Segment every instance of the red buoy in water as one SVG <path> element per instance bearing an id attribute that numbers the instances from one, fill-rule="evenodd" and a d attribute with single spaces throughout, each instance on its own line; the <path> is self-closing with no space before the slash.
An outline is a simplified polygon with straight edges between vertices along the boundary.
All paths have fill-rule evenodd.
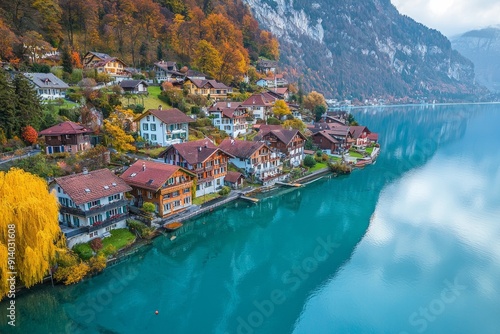
<path id="1" fill-rule="evenodd" d="M 158 315 L 159 313 L 158 309 L 157 311 L 156 309 L 155 314 Z"/>

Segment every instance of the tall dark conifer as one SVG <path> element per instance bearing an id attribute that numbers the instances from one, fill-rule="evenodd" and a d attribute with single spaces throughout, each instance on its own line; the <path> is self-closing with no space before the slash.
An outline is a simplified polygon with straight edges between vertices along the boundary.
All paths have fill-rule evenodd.
<path id="1" fill-rule="evenodd" d="M 5 71 L 0 69 L 0 128 L 2 128 L 8 138 L 12 138 L 17 132 L 16 130 L 18 129 L 16 116 L 15 109 L 15 99 L 14 88 L 11 82 L 9 75 Z"/>
<path id="2" fill-rule="evenodd" d="M 65 46 L 62 50 L 62 54 L 61 56 L 63 71 L 70 74 L 73 72 L 73 65 L 71 55 L 69 49 L 66 47 Z"/>
<path id="3" fill-rule="evenodd" d="M 16 99 L 15 110 L 16 118 L 18 122 L 18 127 L 17 132 L 19 133 L 24 126 L 31 125 L 38 131 L 40 126 L 43 114 L 43 108 L 41 104 L 41 101 L 29 80 L 23 74 L 17 74 L 15 77 L 13 82 L 14 86 Z"/>

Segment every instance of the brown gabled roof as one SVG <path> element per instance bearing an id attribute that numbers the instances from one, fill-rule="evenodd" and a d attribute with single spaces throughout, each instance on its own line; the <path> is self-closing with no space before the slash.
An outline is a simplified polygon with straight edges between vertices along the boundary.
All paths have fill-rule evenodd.
<path id="1" fill-rule="evenodd" d="M 339 143 L 339 140 L 335 139 L 337 138 L 332 137 L 328 130 L 323 130 L 318 132 L 317 132 L 312 136 L 321 136 L 325 138 L 330 142 L 335 143 Z"/>
<path id="2" fill-rule="evenodd" d="M 220 151 L 233 158 L 233 156 L 219 148 L 211 141 L 207 139 L 201 139 L 201 140 L 185 142 L 184 143 L 174 144 L 161 153 L 160 156 L 166 155 L 169 151 L 173 150 L 177 150 L 178 153 L 188 164 L 193 165 L 204 162 L 210 157 L 217 152 Z"/>
<path id="3" fill-rule="evenodd" d="M 196 121 L 191 118 L 178 109 L 174 108 L 170 109 L 150 109 L 145 112 L 135 119 L 136 122 L 148 115 L 153 115 L 159 119 L 166 124 L 170 124 L 187 123 Z"/>
<path id="4" fill-rule="evenodd" d="M 101 169 L 86 173 L 82 173 L 56 178 L 55 181 L 72 200 L 77 205 L 84 204 L 105 197 L 124 192 L 130 191 L 132 188 L 121 179 L 108 169 Z"/>
<path id="5" fill-rule="evenodd" d="M 367 127 L 365 126 L 350 126 L 350 131 L 352 135 L 353 138 L 356 139 L 362 137 L 364 131 L 367 135 L 370 133 L 371 133 Z"/>
<path id="6" fill-rule="evenodd" d="M 250 157 L 263 146 L 267 146 L 262 142 L 253 142 L 249 141 L 229 139 L 227 138 L 219 144 L 219 148 L 229 153 L 238 158 L 245 158 L 245 159 Z"/>
<path id="7" fill-rule="evenodd" d="M 295 129 L 271 129 L 270 130 L 269 125 L 265 127 L 263 126 L 262 125 L 259 131 L 259 135 L 254 138 L 254 140 L 261 140 L 267 135 L 272 134 L 275 136 L 286 145 L 288 145 L 293 139 L 296 135 L 302 137 L 305 141 L 305 137 L 299 130 Z"/>
<path id="8" fill-rule="evenodd" d="M 224 179 L 226 182 L 231 183 L 236 183 L 240 178 L 244 178 L 243 174 L 239 172 L 229 171 L 228 171 Z"/>
<path id="9" fill-rule="evenodd" d="M 216 89 L 229 89 L 231 88 L 222 83 L 218 82 L 215 80 L 200 79 L 196 79 L 188 78 L 191 82 L 199 88 L 202 88 L 207 86 L 208 85 Z"/>
<path id="10" fill-rule="evenodd" d="M 81 125 L 77 123 L 69 121 L 66 121 L 41 131 L 39 133 L 40 136 L 55 136 L 60 135 L 81 134 L 91 133 L 94 132 L 90 129 L 88 129 Z"/>
<path id="11" fill-rule="evenodd" d="M 163 186 L 174 173 L 180 170 L 193 176 L 193 174 L 178 166 L 159 162 L 142 160 L 138 160 L 128 168 L 120 177 L 124 181 L 128 184 L 137 187 L 156 191 Z"/>

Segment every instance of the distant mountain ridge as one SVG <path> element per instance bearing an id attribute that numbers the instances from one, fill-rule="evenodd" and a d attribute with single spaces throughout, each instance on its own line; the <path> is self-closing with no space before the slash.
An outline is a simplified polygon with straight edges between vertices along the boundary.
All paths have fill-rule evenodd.
<path id="1" fill-rule="evenodd" d="M 451 41 L 453 48 L 457 49 L 462 54 L 471 60 L 475 65 L 476 80 L 492 91 L 496 92 L 500 92 L 500 26 L 495 26 L 477 30 L 473 30 L 452 38 Z"/>
<path id="2" fill-rule="evenodd" d="M 342 97 L 365 98 L 371 96 L 403 96 L 456 97 L 472 95 L 477 91 L 474 82 L 474 68 L 473 63 L 452 49 L 450 41 L 438 31 L 430 29 L 408 17 L 400 14 L 389 0 L 368 0 L 364 1 L 346 0 L 333 1 L 321 0 L 308 1 L 304 0 L 244 0 L 251 8 L 258 21 L 277 36 L 280 42 L 281 54 L 281 61 L 292 80 L 300 79 L 304 89 L 317 89 L 329 97 Z"/>

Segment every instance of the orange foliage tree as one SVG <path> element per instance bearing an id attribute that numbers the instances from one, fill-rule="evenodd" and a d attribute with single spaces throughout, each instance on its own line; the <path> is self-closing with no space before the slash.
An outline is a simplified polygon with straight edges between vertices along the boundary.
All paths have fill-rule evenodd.
<path id="1" fill-rule="evenodd" d="M 26 143 L 32 145 L 37 142 L 38 137 L 38 133 L 37 132 L 32 126 L 29 125 L 25 127 L 22 132 L 22 137 Z"/>

